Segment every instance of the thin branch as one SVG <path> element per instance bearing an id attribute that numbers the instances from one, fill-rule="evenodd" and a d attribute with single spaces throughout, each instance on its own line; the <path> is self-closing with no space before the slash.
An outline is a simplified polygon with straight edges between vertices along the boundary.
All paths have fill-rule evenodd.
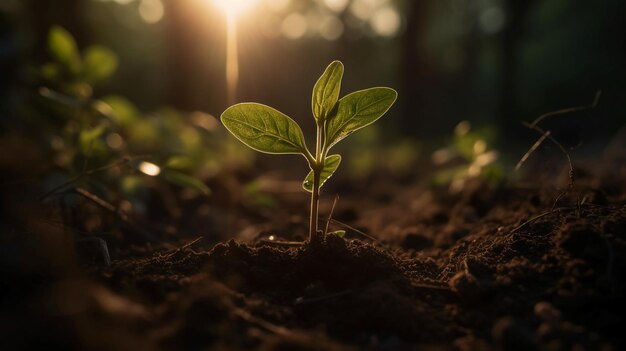
<path id="1" fill-rule="evenodd" d="M 541 136 L 531 147 L 522 157 L 518 162 L 516 166 L 515 165 L 515 170 L 518 171 L 521 167 L 527 160 L 530 156 L 545 140 L 551 133 L 550 131 L 546 131 L 546 132 L 541 135 Z"/>
<path id="2" fill-rule="evenodd" d="M 327 300 L 332 299 L 349 294 L 353 291 L 348 289 L 349 290 L 345 290 L 338 292 L 322 296 L 311 298 L 306 299 L 302 297 L 297 298 L 294 303 L 294 305 L 300 305 L 319 302 Z"/>
<path id="3" fill-rule="evenodd" d="M 276 325 L 263 319 L 254 316 L 248 312 L 241 308 L 233 307 L 232 313 L 247 322 L 263 329 L 277 335 L 288 337 L 294 336 L 294 332 L 284 327 Z"/>
<path id="4" fill-rule="evenodd" d="M 329 216 L 327 220 L 324 232 L 324 236 L 326 236 L 327 235 L 330 223 L 331 220 L 337 203 L 340 195 L 336 194 L 331 209 Z"/>
<path id="5" fill-rule="evenodd" d="M 91 153 L 93 148 L 94 141 L 93 138 L 90 142 L 89 146 L 86 153 L 82 168 L 81 173 L 85 173 L 87 170 L 88 164 L 91 157 Z"/>
<path id="6" fill-rule="evenodd" d="M 557 146 L 566 157 L 568 164 L 569 170 L 568 174 L 569 180 L 567 187 L 558 195 L 553 204 L 552 208 L 554 208 L 560 199 L 568 193 L 574 186 L 575 179 L 574 176 L 574 170 L 572 162 L 570 155 L 562 144 L 553 137 L 549 133 L 545 131 L 541 128 L 535 125 L 529 124 L 526 122 L 522 123 L 527 127 L 536 131 L 541 134 L 546 136 L 553 144 Z"/>
<path id="7" fill-rule="evenodd" d="M 264 239 L 260 239 L 259 242 L 272 245 L 290 247 L 298 247 L 302 246 L 306 244 L 306 241 L 302 242 L 296 241 L 280 241 Z"/>
<path id="8" fill-rule="evenodd" d="M 446 285 L 439 285 L 427 284 L 415 282 L 410 282 L 411 286 L 418 289 L 436 290 L 441 291 L 451 291 L 451 289 Z"/>
<path id="9" fill-rule="evenodd" d="M 378 242 L 378 239 L 355 228 L 345 223 L 339 221 L 335 219 L 329 218 L 329 220 L 336 224 L 337 224 L 353 231 L 364 236 L 365 237 L 377 242 Z"/>
<path id="10" fill-rule="evenodd" d="M 203 236 L 201 236 L 184 245 L 166 254 L 165 257 L 170 257 L 189 248 L 194 245 L 200 241 L 205 237 Z"/>
<path id="11" fill-rule="evenodd" d="M 531 218 L 514 228 L 509 232 L 509 235 L 513 234 L 527 225 L 537 220 L 549 215 L 560 212 L 561 211 L 565 209 L 563 208 L 558 208 L 540 214 L 535 216 Z"/>
<path id="12" fill-rule="evenodd" d="M 602 92 L 601 90 L 598 90 L 591 105 L 580 106 L 576 107 L 567 108 L 555 111 L 549 112 L 540 116 L 531 123 L 529 128 L 535 127 L 542 121 L 547 118 L 554 116 L 566 114 L 595 108 L 599 102 Z"/>
<path id="13" fill-rule="evenodd" d="M 160 242 L 160 240 L 152 234 L 142 228 L 129 218 L 125 212 L 108 202 L 94 194 L 93 194 L 86 190 L 81 188 L 75 188 L 74 191 L 78 194 L 82 196 L 91 201 L 100 207 L 111 213 L 116 216 L 133 231 L 139 234 L 149 241 L 154 242 Z"/>
<path id="14" fill-rule="evenodd" d="M 132 159 L 128 157 L 125 157 L 121 159 L 110 164 L 87 171 L 83 171 L 79 174 L 49 191 L 40 197 L 40 201 L 43 202 L 49 197 L 60 191 L 65 188 L 68 187 L 82 179 L 84 177 L 122 165 L 127 163 Z"/>

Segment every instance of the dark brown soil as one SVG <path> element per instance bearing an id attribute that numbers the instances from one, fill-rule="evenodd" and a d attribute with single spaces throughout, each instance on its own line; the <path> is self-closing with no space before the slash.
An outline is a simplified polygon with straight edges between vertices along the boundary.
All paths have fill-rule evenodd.
<path id="1" fill-rule="evenodd" d="M 15 272 L 5 269 L 2 328 L 6 333 L 0 340 L 5 350 L 50 348 L 63 345 L 63 349 L 270 350 L 620 350 L 624 348 L 624 294 L 626 286 L 626 197 L 620 189 L 575 190 L 552 207 L 556 195 L 537 188 L 506 186 L 492 188 L 477 182 L 458 195 L 416 186 L 372 188 L 373 202 L 364 204 L 356 194 L 347 194 L 338 205 L 335 217 L 375 236 L 373 241 L 349 229 L 346 239 L 330 234 L 322 244 L 291 247 L 267 241 L 265 237 L 232 240 L 212 246 L 207 239 L 174 248 L 145 246 L 114 251 L 112 266 L 90 265 L 86 275 L 68 267 L 38 266 L 38 253 L 33 253 L 33 267 Z M 286 234 L 290 226 L 306 227 L 302 217 L 287 221 L 274 218 L 277 225 L 260 224 L 258 232 Z"/>

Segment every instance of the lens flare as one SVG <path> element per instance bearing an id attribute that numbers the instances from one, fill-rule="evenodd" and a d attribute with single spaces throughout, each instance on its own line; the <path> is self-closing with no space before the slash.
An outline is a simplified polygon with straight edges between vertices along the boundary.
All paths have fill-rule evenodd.
<path id="1" fill-rule="evenodd" d="M 250 7 L 258 0 L 212 0 L 213 4 L 224 12 L 226 16 L 226 72 L 227 94 L 228 104 L 231 105 L 236 101 L 236 94 L 239 77 L 239 67 L 237 37 L 237 16 Z"/>
<path id="2" fill-rule="evenodd" d="M 213 3 L 218 7 L 231 16 L 236 15 L 247 9 L 253 5 L 256 0 L 213 0 Z"/>

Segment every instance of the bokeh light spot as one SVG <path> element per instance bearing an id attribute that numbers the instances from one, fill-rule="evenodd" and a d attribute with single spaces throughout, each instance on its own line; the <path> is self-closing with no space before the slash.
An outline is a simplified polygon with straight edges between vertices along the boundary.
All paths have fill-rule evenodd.
<path id="1" fill-rule="evenodd" d="M 276 12 L 279 12 L 284 10 L 291 4 L 291 0 L 266 0 L 266 3 L 268 7 L 272 10 Z"/>
<path id="2" fill-rule="evenodd" d="M 337 13 L 339 13 L 343 12 L 346 8 L 349 2 L 349 0 L 323 0 L 324 5 L 329 9 Z"/>
<path id="3" fill-rule="evenodd" d="M 284 36 L 290 39 L 298 39 L 302 37 L 306 32 L 308 27 L 306 18 L 302 14 L 296 13 L 292 13 L 284 19 L 281 26 L 281 30 Z"/>
<path id="4" fill-rule="evenodd" d="M 160 175 L 161 171 L 160 167 L 155 164 L 148 162 L 144 162 L 146 161 L 140 163 L 138 169 L 143 173 L 150 176 L 155 176 Z"/>
<path id="5" fill-rule="evenodd" d="M 119 149 L 124 145 L 124 141 L 120 134 L 116 133 L 111 133 L 106 137 L 106 142 L 109 147 L 113 149 Z"/>
<path id="6" fill-rule="evenodd" d="M 479 154 L 483 154 L 486 150 L 487 146 L 485 141 L 481 139 L 475 141 L 473 148 L 474 152 L 474 154 L 478 155 Z"/>
<path id="7" fill-rule="evenodd" d="M 350 13 L 355 17 L 361 20 L 368 20 L 372 14 L 373 10 L 373 9 L 366 1 L 360 0 L 357 0 L 353 1 L 350 7 Z"/>
<path id="8" fill-rule="evenodd" d="M 147 23 L 153 24 L 159 22 L 163 18 L 165 10 L 163 4 L 161 0 L 142 0 L 138 7 L 139 13 L 142 19 Z"/>
<path id="9" fill-rule="evenodd" d="M 454 130 L 454 134 L 457 136 L 463 136 L 467 134 L 470 130 L 471 129 L 471 125 L 469 121 L 462 121 L 458 123 Z"/>
<path id="10" fill-rule="evenodd" d="M 370 20 L 370 24 L 372 28 L 378 35 L 382 36 L 389 37 L 393 36 L 397 34 L 400 28 L 401 23 L 401 19 L 399 14 L 396 9 L 390 6 L 385 6 L 375 12 L 373 16 Z"/>
<path id="11" fill-rule="evenodd" d="M 230 16 L 235 16 L 252 6 L 257 0 L 212 0 L 214 4 L 225 12 Z"/>
<path id="12" fill-rule="evenodd" d="M 343 34 L 344 30 L 344 26 L 342 22 L 335 16 L 325 16 L 320 25 L 319 31 L 321 36 L 325 39 L 330 41 L 337 40 Z"/>

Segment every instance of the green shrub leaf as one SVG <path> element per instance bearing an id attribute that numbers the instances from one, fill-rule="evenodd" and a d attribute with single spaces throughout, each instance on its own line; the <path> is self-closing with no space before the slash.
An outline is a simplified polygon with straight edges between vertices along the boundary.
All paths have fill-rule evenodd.
<path id="1" fill-rule="evenodd" d="M 41 68 L 41 75 L 47 80 L 53 82 L 57 81 L 61 76 L 62 69 L 61 69 L 60 65 L 56 62 L 49 62 L 51 63 L 44 64 Z"/>
<path id="2" fill-rule="evenodd" d="M 338 168 L 341 162 L 341 156 L 337 154 L 326 157 L 324 163 L 324 167 L 320 174 L 320 189 L 324 184 L 335 172 Z M 313 178 L 313 171 L 310 171 L 303 182 L 303 187 L 307 192 L 312 192 L 314 179 Z"/>
<path id="3" fill-rule="evenodd" d="M 79 135 L 80 147 L 81 151 L 85 154 L 91 154 L 93 150 L 96 146 L 94 144 L 98 138 L 100 138 L 106 130 L 106 125 L 101 124 L 93 128 L 82 130 Z"/>
<path id="4" fill-rule="evenodd" d="M 273 154 L 307 154 L 303 133 L 301 129 L 296 122 L 284 114 L 268 106 L 256 103 L 241 103 L 229 107 L 221 116 L 221 120 L 224 125 L 235 137 L 248 146 L 258 151 Z"/>
<path id="5" fill-rule="evenodd" d="M 329 148 L 355 131 L 375 122 L 378 119 L 393 105 L 397 97 L 397 92 L 391 88 L 381 87 L 377 87 L 354 92 L 346 96 L 339 100 L 336 114 L 327 121 L 326 144 Z"/>
<path id="6" fill-rule="evenodd" d="M 79 70 L 80 62 L 80 58 L 76 43 L 72 35 L 65 29 L 59 26 L 53 26 L 49 32 L 48 41 L 48 48 L 51 55 L 56 61 L 64 65 L 72 72 L 77 73 Z"/>
<path id="7" fill-rule="evenodd" d="M 87 82 L 92 83 L 108 78 L 110 75 L 114 73 L 118 65 L 118 60 L 117 55 L 107 48 L 102 46 L 91 46 L 84 51 L 84 60 L 82 70 L 82 76 Z"/>
<path id="8" fill-rule="evenodd" d="M 115 95 L 111 95 L 102 99 L 102 102 L 108 105 L 112 111 L 112 118 L 118 123 L 123 126 L 129 126 L 140 118 L 140 113 L 136 106 L 132 102 L 125 98 L 121 96 Z"/>
<path id="9" fill-rule="evenodd" d="M 169 182 L 182 187 L 191 189 L 195 190 L 205 195 L 209 195 L 211 192 L 210 188 L 203 183 L 203 182 L 196 178 L 180 172 L 171 170 L 168 170 L 162 173 L 162 177 Z"/>
<path id="10" fill-rule="evenodd" d="M 339 61 L 333 61 L 326 69 L 314 86 L 312 97 L 312 108 L 315 119 L 319 122 L 323 122 L 330 115 L 338 100 L 344 68 L 343 64 Z"/>

